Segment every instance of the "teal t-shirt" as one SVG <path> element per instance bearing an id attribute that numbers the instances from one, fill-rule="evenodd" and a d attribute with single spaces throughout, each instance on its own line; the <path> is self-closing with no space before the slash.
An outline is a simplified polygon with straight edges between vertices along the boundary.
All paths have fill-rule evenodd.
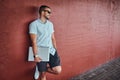
<path id="1" fill-rule="evenodd" d="M 36 34 L 37 36 L 37 42 L 36 40 L 38 48 L 39 46 L 42 47 L 49 47 L 50 49 L 49 48 L 49 53 L 53 55 L 55 54 L 55 48 L 53 47 L 52 38 L 51 39 L 52 35 L 52 32 L 53 34 L 54 30 L 52 22 L 51 23 L 48 19 L 44 24 L 40 19 L 36 19 L 36 20 L 31 23 L 30 22 L 29 29 L 29 33 L 32 34 Z"/>

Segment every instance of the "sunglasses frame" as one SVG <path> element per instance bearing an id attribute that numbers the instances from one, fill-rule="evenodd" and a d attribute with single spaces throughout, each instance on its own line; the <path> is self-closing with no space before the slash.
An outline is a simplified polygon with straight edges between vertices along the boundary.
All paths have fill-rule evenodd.
<path id="1" fill-rule="evenodd" d="M 46 12 L 50 14 L 52 13 L 48 10 L 44 10 L 44 12 Z"/>

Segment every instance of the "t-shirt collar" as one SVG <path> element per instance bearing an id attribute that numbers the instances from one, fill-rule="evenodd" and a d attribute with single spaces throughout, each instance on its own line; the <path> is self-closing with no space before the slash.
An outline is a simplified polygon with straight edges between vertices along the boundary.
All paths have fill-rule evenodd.
<path id="1" fill-rule="evenodd" d="M 45 23 L 42 22 L 40 18 L 38 18 L 39 22 L 43 24 L 46 24 L 47 22 L 48 21 L 47 19 Z"/>

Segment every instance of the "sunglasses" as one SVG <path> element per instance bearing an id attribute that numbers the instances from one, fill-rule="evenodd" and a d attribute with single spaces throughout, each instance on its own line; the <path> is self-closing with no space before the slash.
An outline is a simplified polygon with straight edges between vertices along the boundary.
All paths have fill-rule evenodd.
<path id="1" fill-rule="evenodd" d="M 46 12 L 50 14 L 52 13 L 48 10 L 44 10 L 44 12 Z"/>

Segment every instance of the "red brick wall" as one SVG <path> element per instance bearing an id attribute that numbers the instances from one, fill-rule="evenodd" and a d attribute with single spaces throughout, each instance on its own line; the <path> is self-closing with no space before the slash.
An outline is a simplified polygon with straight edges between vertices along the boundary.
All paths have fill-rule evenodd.
<path id="1" fill-rule="evenodd" d="M 36 65 L 32 62 L 27 62 L 28 47 L 30 44 L 30 42 L 28 34 L 28 24 L 37 17 L 37 7 L 41 5 L 41 4 L 45 4 L 51 7 L 53 12 L 52 11 L 51 21 L 53 21 L 55 29 L 55 36 L 56 36 L 59 55 L 61 56 L 63 70 L 61 74 L 59 76 L 55 76 L 50 74 L 46 74 L 48 75 L 48 80 L 66 80 L 73 76 L 95 67 L 109 60 L 120 56 L 120 35 L 119 37 L 120 31 L 120 26 L 119 28 L 120 20 L 120 1 L 118 0 L 0 0 L 0 37 L 1 35 L 0 42 L 0 79 L 3 80 L 32 80 L 32 78 L 34 70 L 34 65 Z"/>

